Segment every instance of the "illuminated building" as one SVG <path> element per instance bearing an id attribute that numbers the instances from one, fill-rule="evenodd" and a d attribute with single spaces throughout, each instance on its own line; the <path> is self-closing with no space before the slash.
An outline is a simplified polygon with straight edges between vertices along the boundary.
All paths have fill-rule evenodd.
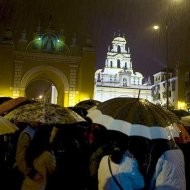
<path id="1" fill-rule="evenodd" d="M 189 63 L 187 62 L 185 63 L 179 63 L 177 71 L 178 83 L 178 101 L 177 108 L 180 109 L 185 109 L 190 112 L 190 70 Z"/>
<path id="2" fill-rule="evenodd" d="M 81 101 L 86 99 L 93 98 L 94 88 L 94 76 L 96 60 L 96 55 L 93 46 L 89 38 L 83 46 L 78 46 L 76 36 L 73 36 L 70 44 L 67 44 L 62 30 L 56 31 L 49 27 L 43 33 L 38 26 L 32 40 L 28 41 L 27 36 L 27 32 L 23 31 L 20 38 L 16 41 L 12 41 L 12 35 L 11 30 L 7 30 L 3 36 L 0 36 L 0 96 L 5 98 L 6 96 L 15 98 L 20 96 L 24 96 L 28 97 L 29 95 L 31 85 L 37 81 L 45 81 L 46 83 L 41 84 L 35 91 L 35 97 L 30 97 L 28 98 L 37 99 L 43 101 L 50 101 L 50 102 L 65 106 L 72 106 Z"/>
<path id="3" fill-rule="evenodd" d="M 153 75 L 154 77 L 154 83 L 152 86 L 152 90 L 153 102 L 156 104 L 160 105 L 164 107 L 166 107 L 167 95 L 167 82 L 166 77 L 167 73 L 166 71 L 162 71 Z M 178 95 L 178 83 L 177 76 L 173 76 L 171 71 L 170 73 L 169 71 L 168 76 L 168 94 L 169 108 L 175 108 L 177 107 Z"/>
<path id="4" fill-rule="evenodd" d="M 119 34 L 115 36 L 112 42 L 112 47 L 108 47 L 107 57 L 106 59 L 104 68 L 96 71 L 95 76 L 95 88 L 94 95 L 95 99 L 100 101 L 104 101 L 108 99 L 121 96 L 128 97 L 138 97 L 144 98 L 150 101 L 152 100 L 151 93 L 151 84 L 150 80 L 143 84 L 143 78 L 144 78 L 142 74 L 138 72 L 134 72 L 131 59 L 131 55 L 129 47 L 127 47 L 127 43 L 125 37 L 121 37 Z"/>
<path id="5" fill-rule="evenodd" d="M 182 109 L 186 110 L 190 112 L 190 70 L 188 64 L 180 63 L 176 69 L 176 74 L 172 73 L 174 72 L 169 72 L 168 87 L 168 91 L 169 109 Z M 166 71 L 162 71 L 153 75 L 154 77 L 154 83 L 152 86 L 152 90 L 153 102 L 160 105 L 164 107 L 166 107 L 166 81 Z"/>

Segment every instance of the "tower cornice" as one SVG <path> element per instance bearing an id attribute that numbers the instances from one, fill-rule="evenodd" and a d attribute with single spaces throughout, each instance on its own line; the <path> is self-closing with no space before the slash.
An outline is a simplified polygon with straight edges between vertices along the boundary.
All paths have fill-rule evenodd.
<path id="1" fill-rule="evenodd" d="M 13 53 L 15 58 L 21 60 L 37 61 L 41 61 L 46 62 L 46 61 L 59 62 L 76 63 L 80 63 L 82 59 L 81 57 L 75 56 L 68 56 L 55 54 L 39 53 L 23 52 L 18 51 L 14 51 L 14 53 Z"/>

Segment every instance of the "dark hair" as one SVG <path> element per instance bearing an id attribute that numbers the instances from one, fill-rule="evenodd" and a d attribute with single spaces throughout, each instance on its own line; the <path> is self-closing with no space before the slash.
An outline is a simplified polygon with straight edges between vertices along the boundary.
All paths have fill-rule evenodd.
<path id="1" fill-rule="evenodd" d="M 127 149 L 128 145 L 128 136 L 127 136 L 124 134 L 120 132 L 113 131 L 112 136 L 111 134 L 112 139 L 113 139 L 111 143 L 112 143 L 113 149 L 112 149 L 110 157 L 111 157 L 111 160 L 117 164 L 121 163 L 123 156 Z"/>
<path id="2" fill-rule="evenodd" d="M 118 147 L 115 147 L 112 152 L 110 158 L 111 156 L 111 160 L 115 163 L 117 164 L 121 163 L 124 153 L 125 152 Z"/>
<path id="3" fill-rule="evenodd" d="M 144 137 L 138 136 L 130 136 L 129 139 L 129 148 L 128 146 L 129 151 L 134 157 L 137 161 L 139 166 L 139 169 L 143 175 L 145 175 L 147 166 L 149 160 L 150 150 L 150 140 Z"/>

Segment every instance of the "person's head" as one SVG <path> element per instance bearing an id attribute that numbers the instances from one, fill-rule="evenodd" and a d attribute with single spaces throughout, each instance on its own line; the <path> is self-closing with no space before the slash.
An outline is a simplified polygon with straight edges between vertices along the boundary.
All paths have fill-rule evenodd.
<path id="1" fill-rule="evenodd" d="M 138 136 L 130 136 L 129 138 L 129 142 L 128 147 L 129 151 L 134 157 L 138 162 L 139 163 L 139 167 L 143 172 L 144 170 L 145 169 L 147 164 L 148 164 L 148 160 L 150 152 L 150 140 L 144 137 Z"/>
<path id="2" fill-rule="evenodd" d="M 50 130 L 48 126 L 45 126 L 41 127 L 37 130 L 26 151 L 26 161 L 29 166 L 31 166 L 33 163 L 34 159 L 38 157 L 43 151 L 48 150 L 50 149 L 50 145 L 49 141 L 50 135 Z"/>
<path id="3" fill-rule="evenodd" d="M 136 157 L 142 156 L 142 155 L 147 153 L 148 151 L 149 153 L 150 145 L 150 140 L 147 139 L 147 138 L 139 136 L 130 136 L 129 139 L 129 149 L 132 154 Z"/>
<path id="4" fill-rule="evenodd" d="M 104 126 L 97 124 L 92 124 L 88 130 L 88 132 L 87 136 L 89 144 L 95 147 L 98 147 L 105 143 L 106 139 L 105 140 L 106 128 Z"/>
<path id="5" fill-rule="evenodd" d="M 128 136 L 120 132 L 116 131 L 109 131 L 110 135 L 110 142 L 112 146 L 111 156 L 110 154 L 110 156 L 112 161 L 118 164 L 122 161 L 124 153 L 126 152 L 128 145 Z"/>

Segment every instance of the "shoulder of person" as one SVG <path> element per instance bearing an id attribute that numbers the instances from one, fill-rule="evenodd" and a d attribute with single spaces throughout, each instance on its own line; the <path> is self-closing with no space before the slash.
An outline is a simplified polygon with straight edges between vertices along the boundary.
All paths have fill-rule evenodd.
<path id="1" fill-rule="evenodd" d="M 132 154 L 128 151 L 126 151 L 124 155 L 126 157 L 136 160 L 133 154 Z"/>
<path id="2" fill-rule="evenodd" d="M 33 128 L 29 126 L 28 126 L 21 132 L 21 136 L 26 136 L 31 139 L 33 139 L 34 136 L 37 130 L 38 129 Z"/>
<path id="3" fill-rule="evenodd" d="M 105 155 L 101 158 L 100 162 L 107 162 L 107 161 L 109 157 L 109 155 Z"/>
<path id="4" fill-rule="evenodd" d="M 47 156 L 54 156 L 54 152 L 50 150 L 46 150 L 44 151 L 43 151 L 42 155 Z"/>

